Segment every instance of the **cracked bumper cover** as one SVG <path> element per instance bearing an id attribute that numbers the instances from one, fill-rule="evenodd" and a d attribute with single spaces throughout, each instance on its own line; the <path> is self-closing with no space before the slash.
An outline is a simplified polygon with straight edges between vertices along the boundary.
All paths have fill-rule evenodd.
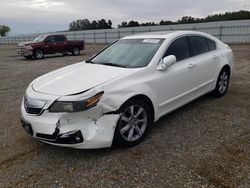
<path id="1" fill-rule="evenodd" d="M 29 124 L 31 128 L 32 132 L 32 136 L 44 142 L 55 145 L 82 149 L 97 148 L 101 148 L 110 147 L 112 144 L 116 125 L 119 118 L 119 114 L 103 114 L 103 109 L 101 105 L 98 105 L 95 107 L 86 111 L 73 113 L 49 113 L 48 110 L 44 110 L 42 114 L 38 116 L 32 115 L 27 114 L 25 110 L 22 104 L 21 111 L 22 118 L 23 124 L 23 128 L 25 124 Z"/>

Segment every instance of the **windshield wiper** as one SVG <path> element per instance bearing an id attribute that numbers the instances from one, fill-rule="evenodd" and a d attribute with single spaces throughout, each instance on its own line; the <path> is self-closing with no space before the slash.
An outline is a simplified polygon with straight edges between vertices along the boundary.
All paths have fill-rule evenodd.
<path id="1" fill-rule="evenodd" d="M 90 60 L 92 59 L 89 59 L 84 62 L 94 64 L 96 63 Z"/>
<path id="2" fill-rule="evenodd" d="M 117 64 L 111 63 L 101 63 L 99 64 L 111 66 L 120 67 L 127 68 L 129 66 Z"/>

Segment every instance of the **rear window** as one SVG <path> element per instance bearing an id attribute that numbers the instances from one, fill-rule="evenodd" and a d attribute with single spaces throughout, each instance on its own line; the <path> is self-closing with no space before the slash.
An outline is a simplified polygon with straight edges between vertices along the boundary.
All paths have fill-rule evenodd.
<path id="1" fill-rule="evenodd" d="M 212 51 L 216 49 L 216 44 L 213 40 L 207 39 L 208 46 L 210 51 Z"/>
<path id="2" fill-rule="evenodd" d="M 175 56 L 177 60 L 178 61 L 191 57 L 190 52 L 188 44 L 187 39 L 186 37 L 182 37 L 182 38 L 177 39 L 173 42 L 171 44 L 165 54 L 164 57 L 171 55 L 175 55 Z"/>
<path id="3" fill-rule="evenodd" d="M 190 38 L 191 42 L 194 55 L 197 55 L 205 53 L 210 51 L 208 46 L 207 39 L 203 37 L 197 36 L 191 36 Z"/>

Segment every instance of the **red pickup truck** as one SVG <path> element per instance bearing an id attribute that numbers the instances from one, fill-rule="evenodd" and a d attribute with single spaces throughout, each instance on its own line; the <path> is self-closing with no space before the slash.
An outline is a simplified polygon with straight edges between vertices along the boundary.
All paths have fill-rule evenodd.
<path id="1" fill-rule="evenodd" d="M 82 40 L 76 40 L 68 41 L 65 35 L 43 35 L 38 37 L 33 41 L 25 42 L 18 44 L 18 48 L 17 53 L 22 56 L 23 56 L 28 59 L 30 59 L 34 57 L 36 59 L 42 59 L 46 53 L 47 54 L 62 53 L 63 55 L 69 52 L 73 54 L 74 55 L 80 55 L 80 51 L 84 49 L 84 41 Z"/>

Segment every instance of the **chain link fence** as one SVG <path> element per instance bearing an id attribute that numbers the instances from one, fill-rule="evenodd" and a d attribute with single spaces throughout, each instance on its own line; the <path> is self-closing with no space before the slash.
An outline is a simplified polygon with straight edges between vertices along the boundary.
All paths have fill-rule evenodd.
<path id="1" fill-rule="evenodd" d="M 209 22 L 207 23 L 183 24 L 170 25 L 158 26 L 153 26 L 135 27 L 114 29 L 98 30 L 91 30 L 59 32 L 49 33 L 52 34 L 65 34 L 69 40 L 85 40 L 86 43 L 99 44 L 107 44 L 119 39 L 125 36 L 130 35 L 147 32 L 162 31 L 187 30 L 192 30 L 205 32 L 210 34 L 218 38 L 224 42 L 229 44 L 238 43 L 242 44 L 243 43 L 250 43 L 250 20 L 238 20 L 236 21 Z M 0 44 L 17 44 L 21 42 L 33 40 L 40 35 L 45 34 L 50 34 L 48 33 L 42 33 L 37 34 L 25 35 L 14 36 L 0 37 Z"/>

